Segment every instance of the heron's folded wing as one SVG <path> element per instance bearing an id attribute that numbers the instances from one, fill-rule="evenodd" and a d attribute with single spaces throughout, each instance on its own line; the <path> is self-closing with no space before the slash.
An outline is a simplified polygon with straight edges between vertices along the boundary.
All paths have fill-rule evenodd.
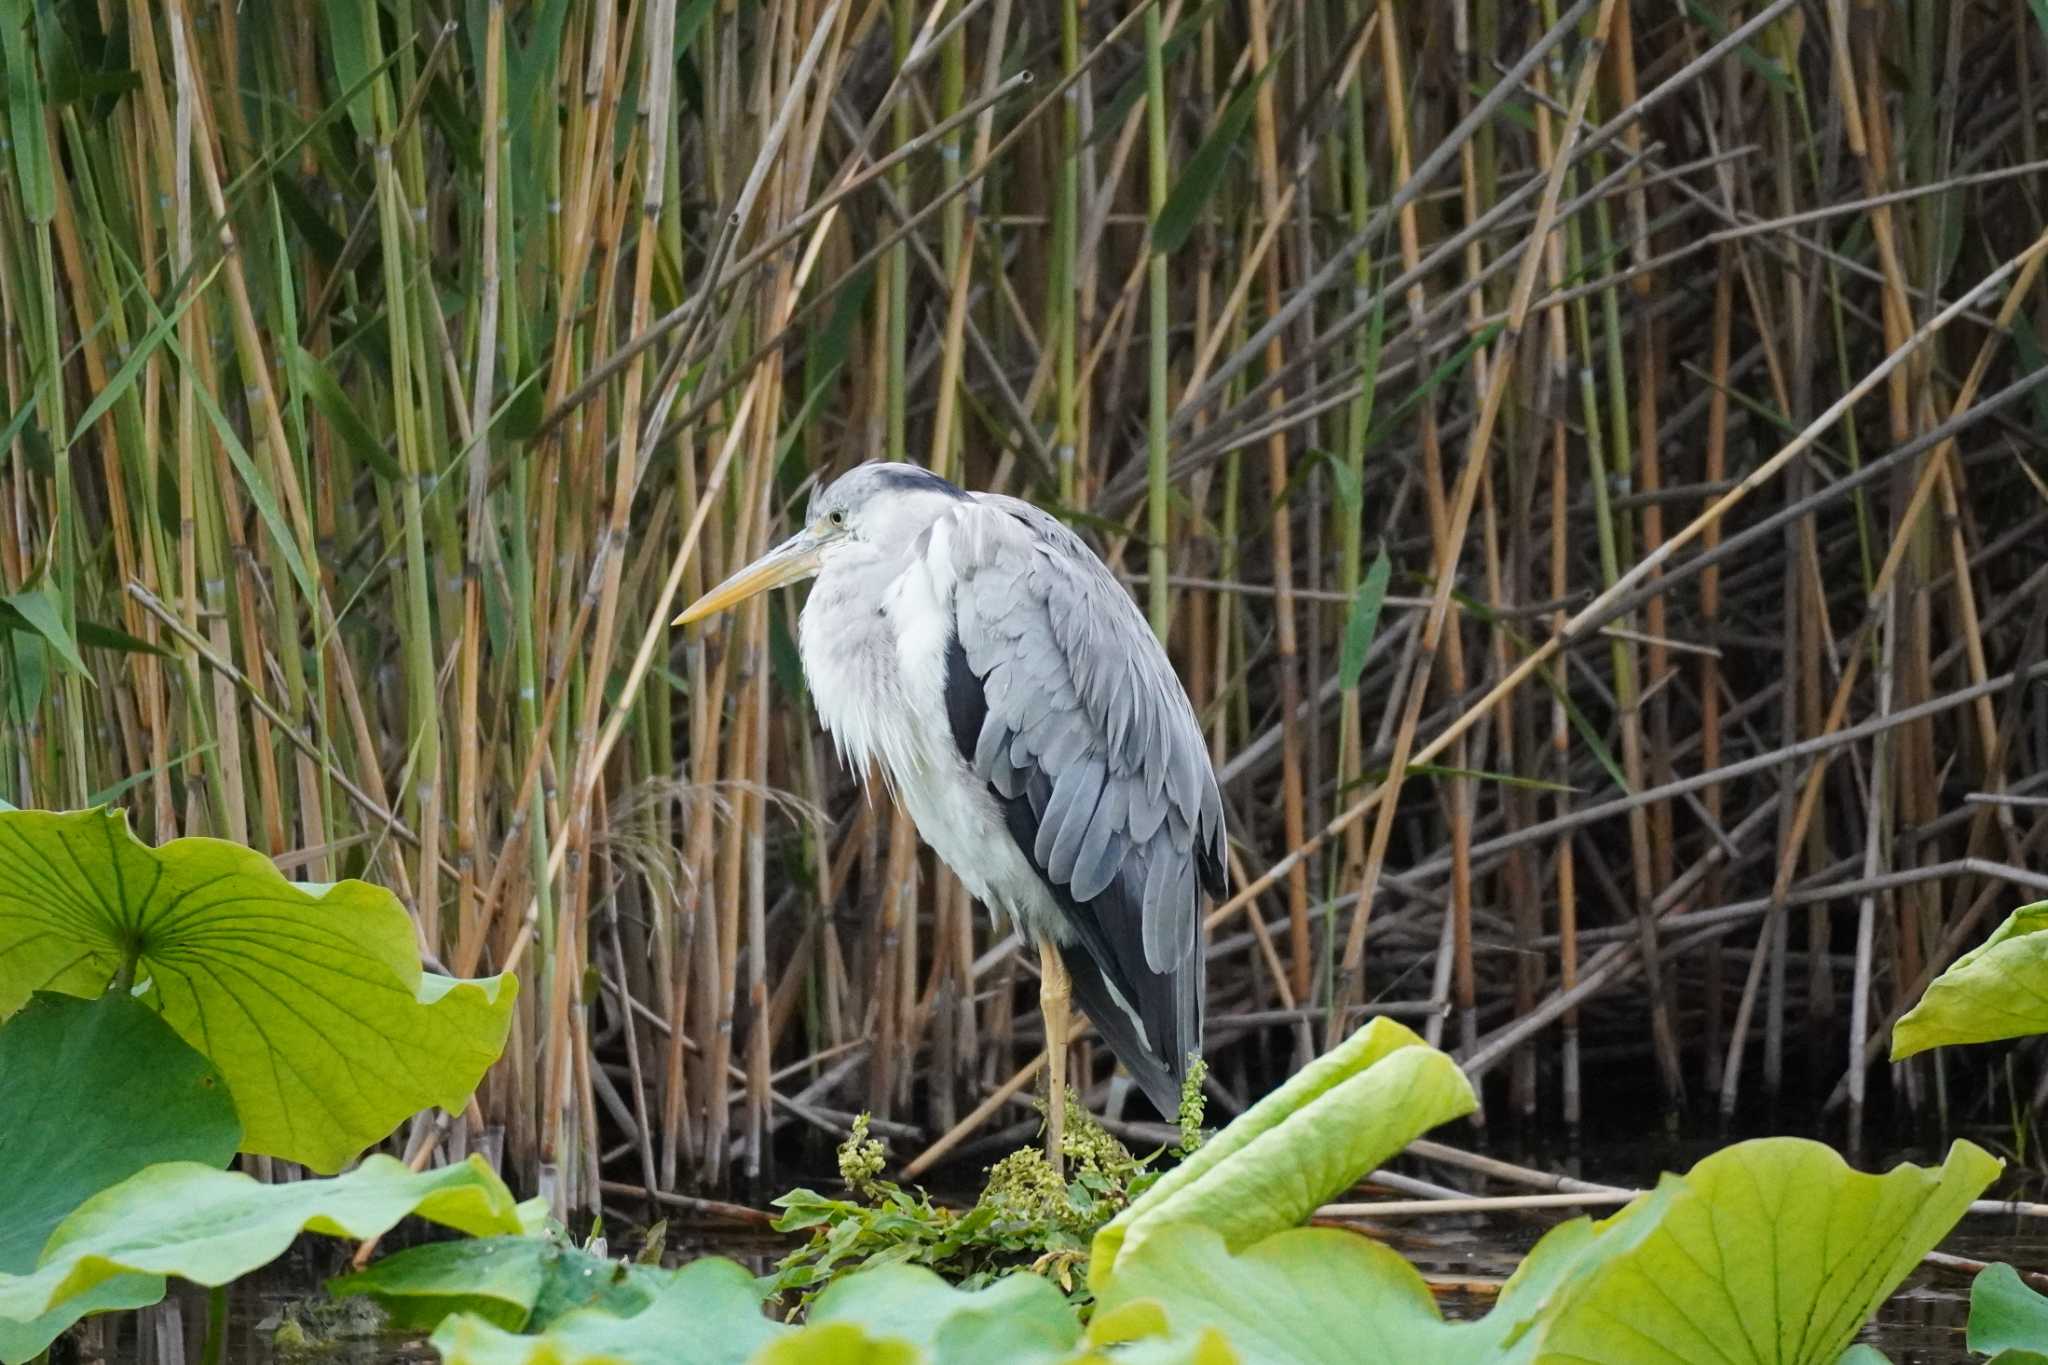
<path id="1" fill-rule="evenodd" d="M 1025 502 L 984 493 L 936 526 L 929 551 L 952 581 L 957 646 L 949 660 L 948 699 L 959 749 L 1003 803 L 1017 842 L 1069 912 L 1109 986 L 1136 1010 L 1146 1043 L 1178 1078 L 1187 1052 L 1199 1049 L 1201 1026 L 1199 939 L 1202 893 L 1222 895 L 1224 835 L 1221 800 L 1196 719 L 1169 661 L 1129 595 L 1094 554 L 1064 525 Z"/>

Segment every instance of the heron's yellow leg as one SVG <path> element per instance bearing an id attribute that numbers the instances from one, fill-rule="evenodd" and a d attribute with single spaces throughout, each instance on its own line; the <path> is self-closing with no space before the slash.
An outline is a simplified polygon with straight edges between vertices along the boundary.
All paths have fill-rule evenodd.
<path id="1" fill-rule="evenodd" d="M 1040 944 L 1041 966 L 1041 1006 L 1047 1047 L 1048 1105 L 1046 1135 L 1048 1161 L 1056 1175 L 1063 1175 L 1063 1140 L 1071 995 L 1070 980 L 1057 946 L 1049 942 Z"/>

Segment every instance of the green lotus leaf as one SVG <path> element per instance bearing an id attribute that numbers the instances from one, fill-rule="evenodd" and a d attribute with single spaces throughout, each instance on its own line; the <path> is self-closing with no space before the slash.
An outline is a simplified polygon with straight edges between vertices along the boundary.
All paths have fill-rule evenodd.
<path id="1" fill-rule="evenodd" d="M 1090 1365 L 1220 1365 L 1242 1365 L 1242 1358 L 1233 1350 L 1222 1333 L 1212 1326 L 1202 1328 L 1190 1338 L 1185 1333 L 1177 1341 L 1162 1306 L 1155 1299 L 1129 1299 L 1110 1311 L 1098 1308 L 1089 1325 L 1086 1337 L 1091 1353 L 1081 1358 Z"/>
<path id="2" fill-rule="evenodd" d="M 328 1281 L 329 1292 L 337 1297 L 368 1296 L 377 1302 L 398 1328 L 428 1334 L 450 1313 L 467 1312 L 509 1331 L 540 1330 L 571 1311 L 595 1307 L 624 1318 L 645 1309 L 653 1297 L 642 1269 L 597 1256 L 548 1237 L 504 1236 L 425 1244 L 383 1258 L 365 1270 Z"/>
<path id="3" fill-rule="evenodd" d="M 1095 1235 L 1089 1273 L 1090 1286 L 1101 1294 L 1124 1255 L 1158 1227 L 1174 1222 L 1198 1223 L 1218 1231 L 1231 1249 L 1244 1249 L 1268 1235 L 1293 1226 L 1430 1128 L 1473 1111 L 1477 1102 L 1468 1080 L 1449 1057 L 1394 1021 L 1378 1017 L 1250 1109 L 1155 1184 Z"/>
<path id="4" fill-rule="evenodd" d="M 2048 900 L 2015 911 L 1984 943 L 1960 957 L 1931 983 L 1920 1001 L 1893 1027 L 1891 1057 L 1894 1062 L 1937 1046 L 2000 1040 L 2048 1032 L 2048 931 Z"/>
<path id="5" fill-rule="evenodd" d="M 1936 1171 L 1904 1163 L 1882 1176 L 1856 1172 L 1826 1145 L 1800 1139 L 1770 1138 L 1736 1144 L 1702 1160 L 1685 1177 L 1665 1176 L 1662 1201 L 1640 1200 L 1595 1228 L 1600 1239 L 1619 1236 L 1630 1243 L 1621 1253 L 1591 1258 L 1558 1280 L 1528 1341 L 1540 1341 L 1539 1365 L 1657 1365 L 1712 1361 L 1727 1365 L 1833 1365 L 1876 1309 L 1999 1173 L 2002 1163 L 1968 1142 L 1957 1141 Z"/>
<path id="6" fill-rule="evenodd" d="M 27 1274 L 58 1222 L 87 1199 L 157 1161 L 191 1161 L 224 1168 L 235 1152 L 241 1131 L 232 1100 L 217 1069 L 183 1042 L 147 1006 L 123 995 L 88 1000 L 42 993 L 0 1028 L 0 1184 L 8 1192 L 6 1218 L 0 1222 L 0 1273 Z"/>
<path id="7" fill-rule="evenodd" d="M 0 1019 L 38 990 L 97 996 L 131 959 L 139 991 L 183 1039 L 217 1065 L 229 1085 L 244 1129 L 243 1150 L 288 1158 L 328 1174 L 429 1105 L 460 1110 L 504 1045 L 517 983 L 510 975 L 466 982 L 422 973 L 412 918 L 388 891 L 354 880 L 316 888 L 288 882 L 261 854 L 223 841 L 188 837 L 152 850 L 133 836 L 122 813 L 102 808 L 70 813 L 0 811 Z"/>
<path id="8" fill-rule="evenodd" d="M 224 1285 L 280 1256 L 303 1230 L 356 1239 L 380 1236 L 410 1213 L 475 1236 L 520 1232 L 522 1212 L 501 1180 L 479 1159 L 417 1173 L 390 1157 L 375 1155 L 343 1176 L 271 1185 L 190 1161 L 156 1164 L 90 1198 L 58 1224 L 31 1275 L 0 1275 L 0 1321 L 31 1322 L 123 1275 L 178 1276 L 208 1286 Z"/>
<path id="9" fill-rule="evenodd" d="M 1889 1358 L 1875 1348 L 1865 1344 L 1852 1345 L 1837 1360 L 1834 1365 L 1891 1365 Z"/>
<path id="10" fill-rule="evenodd" d="M 909 1342 L 896 1339 L 873 1339 L 855 1323 L 835 1323 L 810 1327 L 769 1344 L 750 1360 L 749 1365 L 925 1365 L 926 1357 Z"/>
<path id="11" fill-rule="evenodd" d="M 2048 1298 L 2027 1286 L 2012 1266 L 1997 1262 L 1979 1273 L 1972 1282 L 1966 1344 L 1971 1351 L 1994 1356 L 1993 1365 L 2048 1365 Z"/>
<path id="12" fill-rule="evenodd" d="M 1477 1322 L 1444 1324 L 1422 1279 L 1399 1255 L 1360 1236 L 1331 1229 L 1291 1229 L 1236 1251 L 1217 1228 L 1185 1222 L 1158 1225 L 1142 1243 L 1128 1242 L 1101 1296 L 1092 1333 L 1123 1331 L 1129 1340 L 1159 1336 L 1143 1320 L 1151 1310 L 1165 1323 L 1165 1340 L 1191 1360 L 1198 1333 L 1215 1332 L 1247 1364 L 1428 1361 L 1442 1365 L 1761 1365 L 1837 1365 L 1861 1326 L 1998 1173 L 2001 1163 L 1970 1143 L 1958 1141 L 1938 1171 L 1903 1165 L 1882 1176 L 1855 1172 L 1823 1144 L 1777 1137 L 1745 1143 L 1717 1152 L 1600 1223 L 1578 1218 L 1547 1233 L 1506 1284 L 1493 1311 Z"/>
<path id="13" fill-rule="evenodd" d="M 155 1162 L 184 1160 L 224 1167 L 236 1151 L 241 1131 L 231 1098 L 217 1070 L 141 1003 L 117 993 L 90 1000 L 39 994 L 0 1028 L 0 1189 L 5 1192 L 5 1217 L 0 1219 L 0 1276 L 27 1276 L 57 1224 L 87 1199 Z M 89 1312 L 141 1306 L 161 1300 L 165 1286 L 160 1275 L 116 1275 L 83 1300 L 74 1300 L 25 1323 L 0 1320 L 0 1360 L 30 1359 L 79 1317 Z"/>
<path id="14" fill-rule="evenodd" d="M 1626 1208 L 1599 1222 L 1582 1215 L 1552 1227 L 1531 1249 L 1505 1283 L 1487 1320 L 1491 1335 L 1507 1346 L 1519 1343 L 1547 1317 L 1553 1317 L 1575 1287 L 1587 1281 L 1601 1267 L 1635 1252 L 1660 1224 L 1674 1198 L 1684 1189 L 1683 1181 L 1671 1177 L 1631 1202 Z"/>
<path id="15" fill-rule="evenodd" d="M 740 1266 L 719 1258 L 702 1258 L 676 1271 L 636 1269 L 632 1279 L 650 1294 L 645 1307 L 623 1315 L 616 1303 L 566 1313 L 539 1334 L 520 1336 L 474 1312 L 447 1316 L 431 1339 L 447 1365 L 803 1365 L 807 1362 L 872 1362 L 876 1365 L 975 1365 L 986 1360 L 1018 1365 L 1069 1361 L 1081 1334 L 1075 1313 L 1060 1292 L 1041 1277 L 1020 1271 L 977 1291 L 959 1290 L 925 1268 L 894 1265 L 858 1272 L 833 1283 L 813 1305 L 805 1327 L 795 1330 L 762 1316 L 762 1285 Z"/>
<path id="16" fill-rule="evenodd" d="M 857 1327 L 873 1344 L 905 1343 L 913 1350 L 909 1358 L 940 1365 L 968 1365 L 997 1360 L 1023 1365 L 1065 1360 L 1082 1334 L 1075 1312 L 1064 1296 L 1048 1280 L 1029 1272 L 1015 1272 L 973 1292 L 955 1288 L 927 1268 L 898 1264 L 864 1270 L 833 1282 L 811 1306 L 806 1328 L 764 1355 L 763 1360 L 801 1360 L 802 1338 L 821 1329 L 843 1338 L 842 1327 Z"/>
<path id="17" fill-rule="evenodd" d="M 624 1318 L 597 1306 L 566 1313 L 540 1335 L 518 1336 L 472 1313 L 446 1317 L 430 1340 L 447 1365 L 745 1365 L 763 1347 L 792 1330 L 762 1315 L 763 1292 L 750 1272 L 731 1260 L 707 1256 L 674 1271 L 643 1269 L 636 1273 L 651 1294 L 645 1308 Z"/>
<path id="18" fill-rule="evenodd" d="M 0 1275 L 0 1365 L 17 1365 L 40 1360 L 51 1343 L 80 1319 L 98 1314 L 147 1307 L 162 1301 L 167 1291 L 163 1276 L 118 1274 L 43 1313 L 16 1319 L 6 1316 L 6 1275 Z"/>
<path id="19" fill-rule="evenodd" d="M 1169 1342 L 1188 1359 L 1199 1359 L 1205 1337 L 1220 1337 L 1244 1365 L 1486 1365 L 1518 1365 L 1531 1359 L 1533 1341 L 1512 1352 L 1503 1341 L 1512 1324 L 1490 1317 L 1478 1323 L 1446 1324 L 1420 1274 L 1397 1253 L 1361 1235 L 1330 1228 L 1298 1228 L 1278 1233 L 1236 1253 L 1212 1227 L 1179 1223 L 1160 1227 L 1123 1252 L 1115 1275 L 1098 1302 L 1098 1319 L 1154 1304 L 1169 1325 Z"/>

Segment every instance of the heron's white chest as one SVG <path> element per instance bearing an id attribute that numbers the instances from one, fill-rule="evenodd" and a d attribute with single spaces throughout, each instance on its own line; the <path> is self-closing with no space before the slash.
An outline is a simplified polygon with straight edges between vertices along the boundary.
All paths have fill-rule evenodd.
<path id="1" fill-rule="evenodd" d="M 845 762 L 865 781 L 875 763 L 925 840 L 982 903 L 1062 939 L 1067 936 L 1043 883 L 1011 839 L 995 800 L 955 747 L 946 701 L 946 669 L 954 615 L 951 577 L 931 571 L 927 558 L 912 555 L 907 566 L 885 584 L 835 584 L 822 578 L 806 604 L 800 625 L 800 651 L 817 712 Z"/>
<path id="2" fill-rule="evenodd" d="M 936 594 L 915 559 L 905 571 L 883 583 L 820 581 L 801 614 L 799 646 L 806 677 L 821 719 L 846 762 L 865 778 L 872 763 L 879 763 L 898 790 L 956 755 L 952 750 L 944 702 L 944 673 L 951 604 Z"/>

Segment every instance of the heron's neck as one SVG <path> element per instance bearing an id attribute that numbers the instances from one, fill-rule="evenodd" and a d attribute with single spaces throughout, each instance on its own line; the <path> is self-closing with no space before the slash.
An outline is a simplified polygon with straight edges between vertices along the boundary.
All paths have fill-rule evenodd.
<path id="1" fill-rule="evenodd" d="M 897 619 L 891 610 L 892 586 L 910 566 L 911 546 L 863 548 L 866 554 L 836 557 L 816 578 L 799 622 L 799 646 L 808 687 L 819 716 L 848 764 L 865 778 L 871 760 L 880 760 L 887 771 L 915 761 L 914 733 L 899 660 Z"/>
<path id="2" fill-rule="evenodd" d="M 896 628 L 885 606 L 893 583 L 909 568 L 913 549 L 908 543 L 898 546 L 861 545 L 856 553 L 836 554 L 815 579 L 800 621 L 800 634 L 807 640 L 814 636 L 836 649 L 871 642 L 892 650 Z"/>

